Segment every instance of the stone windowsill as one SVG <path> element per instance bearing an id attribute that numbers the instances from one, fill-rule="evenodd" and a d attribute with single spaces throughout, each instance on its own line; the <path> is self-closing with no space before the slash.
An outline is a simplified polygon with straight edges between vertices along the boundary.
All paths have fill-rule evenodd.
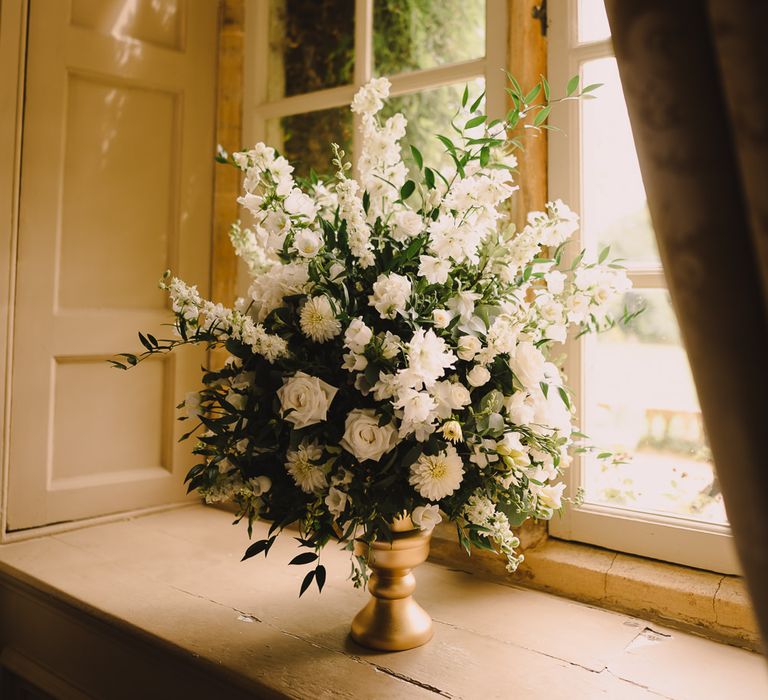
<path id="1" fill-rule="evenodd" d="M 453 526 L 440 525 L 433 539 L 430 560 L 475 573 L 501 583 L 526 586 L 604 608 L 632 615 L 755 651 L 760 649 L 760 637 L 746 588 L 741 578 L 667 563 L 587 545 L 550 538 L 539 538 L 525 549 L 525 561 L 514 575 L 508 573 L 501 558 L 489 552 L 474 552 L 470 559 L 458 544 Z"/>
<path id="2" fill-rule="evenodd" d="M 742 697 L 768 697 L 768 679 L 762 658 L 749 652 L 540 592 L 502 585 L 431 562 L 419 567 L 417 597 L 435 619 L 435 638 L 426 647 L 396 654 L 373 653 L 355 645 L 347 637 L 349 622 L 368 597 L 347 582 L 348 554 L 331 547 L 321 555 L 330 575 L 322 596 L 313 590 L 296 600 L 304 569 L 285 565 L 297 550 L 289 537 L 280 538 L 268 558 L 239 562 L 245 543 L 243 528 L 232 528 L 230 514 L 196 505 L 176 510 L 0 546 L 0 664 L 58 697 L 149 698 L 159 697 L 413 698 L 580 698 L 611 697 L 633 700 L 652 698 L 721 698 L 731 694 L 737 677 Z"/>

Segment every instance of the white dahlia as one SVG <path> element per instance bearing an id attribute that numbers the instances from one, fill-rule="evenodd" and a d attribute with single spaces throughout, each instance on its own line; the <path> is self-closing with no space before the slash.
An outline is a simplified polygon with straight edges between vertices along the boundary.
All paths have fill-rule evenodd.
<path id="1" fill-rule="evenodd" d="M 430 456 L 422 454 L 411 466 L 409 482 L 419 493 L 423 497 L 432 501 L 436 501 L 454 492 L 459 486 L 463 478 L 463 462 L 453 446 L 448 446 L 445 451 Z"/>
<path id="2" fill-rule="evenodd" d="M 298 486 L 306 493 L 316 493 L 328 486 L 325 468 L 317 463 L 322 457 L 323 451 L 317 442 L 304 442 L 294 451 L 288 451 L 286 455 L 287 460 L 285 465 L 287 470 Z"/>
<path id="3" fill-rule="evenodd" d="M 300 313 L 300 326 L 303 333 L 312 340 L 323 343 L 339 335 L 341 331 L 341 325 L 335 315 L 329 299 L 325 296 L 317 296 L 307 300 Z"/>

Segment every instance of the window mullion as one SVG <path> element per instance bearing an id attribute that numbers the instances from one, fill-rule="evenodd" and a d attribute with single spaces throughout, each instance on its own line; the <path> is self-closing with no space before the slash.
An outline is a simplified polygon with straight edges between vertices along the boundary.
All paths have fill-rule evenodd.
<path id="1" fill-rule="evenodd" d="M 355 30 L 354 53 L 354 84 L 356 89 L 368 82 L 373 74 L 373 0 L 355 0 Z M 357 163 L 362 149 L 360 129 L 361 121 L 359 114 L 353 114 L 353 136 L 352 153 L 353 173 L 357 176 Z"/>

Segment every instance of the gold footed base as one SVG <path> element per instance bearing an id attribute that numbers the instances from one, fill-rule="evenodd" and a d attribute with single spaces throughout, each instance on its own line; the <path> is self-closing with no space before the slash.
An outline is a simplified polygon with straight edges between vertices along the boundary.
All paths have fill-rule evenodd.
<path id="1" fill-rule="evenodd" d="M 413 599 L 412 594 L 415 588 L 415 577 L 410 570 L 427 559 L 431 533 L 424 533 L 418 530 L 393 533 L 393 542 L 376 542 L 369 544 L 358 541 L 355 548 L 358 555 L 367 556 L 372 573 L 368 584 L 372 598 L 353 620 L 350 634 L 357 643 L 373 649 L 387 651 L 402 651 L 420 646 L 428 642 L 433 636 L 432 620 L 425 610 Z"/>

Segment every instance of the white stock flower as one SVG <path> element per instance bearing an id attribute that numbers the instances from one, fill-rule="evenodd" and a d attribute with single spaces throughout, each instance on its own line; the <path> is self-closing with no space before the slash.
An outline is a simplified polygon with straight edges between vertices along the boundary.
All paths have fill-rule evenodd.
<path id="1" fill-rule="evenodd" d="M 414 509 L 411 515 L 412 522 L 422 531 L 431 532 L 437 524 L 443 520 L 439 510 L 439 506 L 432 504 L 428 504 L 425 506 L 419 506 Z"/>
<path id="2" fill-rule="evenodd" d="M 326 420 L 328 408 L 338 390 L 324 381 L 303 372 L 297 372 L 294 376 L 283 379 L 283 383 L 277 394 L 281 407 L 284 420 L 294 424 L 297 430 Z"/>
<path id="3" fill-rule="evenodd" d="M 446 284 L 451 268 L 451 264 L 449 260 L 427 255 L 421 255 L 419 258 L 420 264 L 418 272 L 420 276 L 422 276 L 431 284 Z"/>
<path id="4" fill-rule="evenodd" d="M 464 514 L 468 521 L 476 525 L 485 526 L 487 522 L 493 518 L 495 514 L 495 507 L 492 501 L 480 492 L 476 491 L 469 499 L 463 510 Z"/>
<path id="5" fill-rule="evenodd" d="M 379 111 L 383 106 L 383 99 L 388 98 L 391 84 L 387 78 L 383 77 L 382 78 L 374 79 L 359 89 L 353 99 L 351 107 L 352 112 L 366 115 L 370 115 Z"/>
<path id="6" fill-rule="evenodd" d="M 409 482 L 421 496 L 432 501 L 436 501 L 454 492 L 459 486 L 463 478 L 463 462 L 453 446 L 449 445 L 445 450 L 435 455 L 422 455 L 411 465 Z"/>
<path id="7" fill-rule="evenodd" d="M 378 462 L 382 456 L 396 445 L 398 440 L 397 431 L 391 422 L 380 427 L 378 417 L 374 409 L 353 409 L 347 416 L 345 423 L 345 431 L 340 443 L 341 447 L 348 451 L 361 462 L 369 459 Z"/>
<path id="8" fill-rule="evenodd" d="M 341 333 L 341 323 L 336 317 L 329 299 L 325 295 L 309 298 L 301 309 L 300 316 L 300 326 L 303 333 L 309 338 L 317 342 L 322 343 L 332 339 Z"/>
<path id="9" fill-rule="evenodd" d="M 398 313 L 403 314 L 411 294 L 411 283 L 408 278 L 395 273 L 381 274 L 373 285 L 373 294 L 369 296 L 369 302 L 379 313 L 382 319 L 394 319 Z"/>
<path id="10" fill-rule="evenodd" d="M 411 388 L 405 388 L 400 390 L 397 396 L 397 400 L 393 404 L 394 407 L 403 410 L 403 415 L 400 433 L 403 435 L 411 432 L 414 425 L 418 424 L 431 422 L 433 418 L 433 413 L 437 406 L 436 402 L 429 393 Z"/>
<path id="11" fill-rule="evenodd" d="M 327 485 L 327 478 L 325 469 L 317 463 L 323 457 L 323 450 L 316 441 L 310 442 L 301 442 L 297 450 L 289 450 L 286 454 L 286 469 L 299 487 L 306 493 L 316 493 L 324 489 Z"/>
<path id="12" fill-rule="evenodd" d="M 467 380 L 472 387 L 479 387 L 484 385 L 491 379 L 491 374 L 487 368 L 481 365 L 475 365 L 467 374 Z"/>

